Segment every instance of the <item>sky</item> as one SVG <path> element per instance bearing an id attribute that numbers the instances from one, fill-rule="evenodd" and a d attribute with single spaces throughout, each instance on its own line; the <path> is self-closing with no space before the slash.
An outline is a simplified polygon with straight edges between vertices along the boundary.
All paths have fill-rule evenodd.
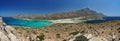
<path id="1" fill-rule="evenodd" d="M 91 10 L 95 10 L 95 11 L 103 13 L 104 15 L 111 16 L 120 16 L 120 0 L 0 0 L 0 16 L 15 16 L 19 14 L 24 14 L 28 15 L 33 14 L 48 14 L 60 12 L 65 12 L 69 11 L 78 10 L 85 8 L 90 8 Z"/>

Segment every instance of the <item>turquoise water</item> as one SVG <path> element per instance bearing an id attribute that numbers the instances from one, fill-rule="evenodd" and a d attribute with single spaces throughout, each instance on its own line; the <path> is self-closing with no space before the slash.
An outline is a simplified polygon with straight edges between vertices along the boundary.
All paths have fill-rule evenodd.
<path id="1" fill-rule="evenodd" d="M 52 22 L 48 20 L 30 20 L 20 19 L 8 17 L 3 17 L 3 21 L 8 25 L 15 26 L 19 26 L 32 28 L 40 28 L 48 26 L 52 24 Z"/>
<path id="2" fill-rule="evenodd" d="M 31 28 L 39 28 L 46 27 L 54 23 L 50 22 L 52 21 L 46 20 L 30 20 L 20 19 L 8 17 L 3 17 L 3 21 L 8 25 L 15 26 L 19 26 Z M 120 17 L 106 17 L 102 20 L 95 20 L 85 21 L 85 23 L 99 23 L 113 20 L 120 20 Z"/>

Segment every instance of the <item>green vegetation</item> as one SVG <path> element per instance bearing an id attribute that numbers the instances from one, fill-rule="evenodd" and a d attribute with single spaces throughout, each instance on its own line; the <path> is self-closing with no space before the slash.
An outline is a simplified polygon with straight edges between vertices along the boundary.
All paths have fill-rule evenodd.
<path id="1" fill-rule="evenodd" d="M 49 33 L 49 31 L 44 31 L 47 33 Z"/>
<path id="2" fill-rule="evenodd" d="M 30 31 L 34 34 L 37 34 L 34 30 Z"/>
<path id="3" fill-rule="evenodd" d="M 86 31 L 83 30 L 81 31 L 80 32 L 80 33 L 84 33 Z"/>
<path id="4" fill-rule="evenodd" d="M 76 37 L 77 38 L 73 41 L 88 41 L 88 39 L 84 36 L 83 35 Z"/>
<path id="5" fill-rule="evenodd" d="M 46 36 L 42 34 L 36 37 L 40 40 L 36 40 L 38 41 L 40 41 L 44 40 L 44 36 Z"/>
<path id="6" fill-rule="evenodd" d="M 68 41 L 64 39 L 63 41 Z"/>
<path id="7" fill-rule="evenodd" d="M 116 30 L 120 30 L 120 26 L 119 28 Z"/>
<path id="8" fill-rule="evenodd" d="M 59 38 L 60 38 L 60 34 L 56 34 L 56 37 Z"/>
<path id="9" fill-rule="evenodd" d="M 69 34 L 76 35 L 80 32 L 78 31 L 74 32 L 71 33 Z"/>

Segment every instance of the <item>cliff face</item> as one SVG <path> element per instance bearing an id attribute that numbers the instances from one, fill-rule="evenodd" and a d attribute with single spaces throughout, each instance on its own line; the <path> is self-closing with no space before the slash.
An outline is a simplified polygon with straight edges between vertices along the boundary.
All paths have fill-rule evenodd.
<path id="1" fill-rule="evenodd" d="M 9 26 L 8 26 L 2 21 L 2 17 L 0 17 L 0 41 L 19 41 L 18 37 L 16 37 L 15 30 L 13 27 Z"/>

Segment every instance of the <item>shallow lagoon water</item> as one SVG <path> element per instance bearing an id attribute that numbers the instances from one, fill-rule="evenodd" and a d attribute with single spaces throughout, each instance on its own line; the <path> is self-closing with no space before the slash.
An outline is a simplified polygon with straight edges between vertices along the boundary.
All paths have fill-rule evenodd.
<path id="1" fill-rule="evenodd" d="M 8 17 L 3 17 L 3 21 L 8 25 L 15 26 L 19 26 L 32 28 L 39 28 L 48 26 L 52 24 L 52 22 L 48 20 L 30 20 L 20 19 Z"/>

